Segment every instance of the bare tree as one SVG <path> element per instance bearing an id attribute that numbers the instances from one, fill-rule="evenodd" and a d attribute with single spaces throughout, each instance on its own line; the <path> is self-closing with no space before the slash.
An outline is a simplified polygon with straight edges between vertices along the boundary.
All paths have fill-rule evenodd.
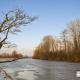
<path id="1" fill-rule="evenodd" d="M 54 52 L 55 46 L 55 41 L 52 37 L 51 44 L 52 44 L 51 48 L 52 52 Z"/>
<path id="2" fill-rule="evenodd" d="M 17 51 L 14 50 L 12 53 L 12 57 L 15 58 L 19 57 L 18 56 Z"/>
<path id="3" fill-rule="evenodd" d="M 79 30 L 78 40 L 79 44 L 78 42 L 79 52 L 80 50 L 80 32 Z"/>
<path id="4" fill-rule="evenodd" d="M 65 53 L 66 51 L 66 45 L 67 47 L 66 42 L 67 42 L 66 37 L 67 33 L 67 29 L 64 29 L 61 33 L 62 36 L 61 36 L 63 40 L 63 43 L 65 47 Z"/>
<path id="5" fill-rule="evenodd" d="M 71 21 L 71 22 L 67 24 L 68 28 L 68 33 L 69 33 L 71 38 L 72 38 L 74 46 L 74 49 L 77 50 L 78 49 L 80 44 L 79 45 L 79 41 L 80 37 L 79 38 L 80 34 L 80 19 L 76 19 L 78 20 Z"/>
<path id="6" fill-rule="evenodd" d="M 4 39 L 0 41 L 0 50 L 2 48 L 3 44 L 11 44 L 8 42 L 9 43 L 5 42 L 8 37 L 9 32 L 10 33 L 13 34 L 17 34 L 17 32 L 21 32 L 20 27 L 21 26 L 27 26 L 25 25 L 29 24 L 34 21 L 38 18 L 37 16 L 31 17 L 32 16 L 28 16 L 23 12 L 25 11 L 20 8 L 16 7 L 15 7 L 10 11 L 6 13 L 6 14 L 2 12 L 4 15 L 5 16 L 3 21 L 0 22 L 0 33 L 2 33 L 6 35 Z M 11 47 L 17 46 L 15 44 L 13 45 L 10 45 L 6 47 L 10 47 L 13 46 Z M 10 16 L 10 14 L 11 14 L 11 15 Z"/>
<path id="7" fill-rule="evenodd" d="M 59 49 L 61 52 L 61 42 L 62 41 L 58 40 L 59 45 Z"/>
<path id="8" fill-rule="evenodd" d="M 50 35 L 46 36 L 45 36 L 42 41 L 42 42 L 44 46 L 45 53 L 47 56 L 47 60 L 48 58 L 48 54 L 49 56 L 50 51 L 53 47 L 54 43 L 53 41 L 53 37 Z M 53 43 L 53 44 L 52 45 L 52 43 Z"/>

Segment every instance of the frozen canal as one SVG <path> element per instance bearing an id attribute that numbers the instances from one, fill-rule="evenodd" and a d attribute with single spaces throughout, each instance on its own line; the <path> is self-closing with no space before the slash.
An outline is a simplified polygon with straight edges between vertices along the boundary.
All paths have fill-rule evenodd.
<path id="1" fill-rule="evenodd" d="M 70 62 L 65 62 L 55 61 L 41 60 L 33 59 L 30 58 L 26 59 L 20 59 L 12 62 L 0 63 L 0 67 L 1 67 L 8 73 L 6 74 L 12 75 L 10 76 L 14 79 L 12 80 L 80 80 L 80 78 L 77 78 L 76 75 L 76 71 L 80 71 L 80 63 Z"/>

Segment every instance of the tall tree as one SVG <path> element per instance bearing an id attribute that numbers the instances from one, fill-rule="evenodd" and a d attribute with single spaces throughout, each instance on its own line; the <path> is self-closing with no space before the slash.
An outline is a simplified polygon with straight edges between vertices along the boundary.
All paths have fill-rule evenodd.
<path id="1" fill-rule="evenodd" d="M 48 56 L 52 47 L 54 43 L 52 45 L 53 39 L 54 38 L 50 35 L 46 36 L 45 36 L 42 41 L 42 42 L 44 46 L 45 53 L 47 56 L 47 60 L 48 58 Z"/>
<path id="2" fill-rule="evenodd" d="M 72 39 L 74 45 L 74 49 L 77 50 L 78 49 L 80 44 L 79 45 L 79 40 L 80 36 L 79 38 L 80 33 L 79 35 L 80 29 L 80 19 L 75 19 L 77 20 L 72 21 L 69 23 L 68 23 L 67 27 L 68 25 L 68 32 L 70 36 Z"/>
<path id="3" fill-rule="evenodd" d="M 61 33 L 63 41 L 63 43 L 65 47 L 65 53 L 66 51 L 66 41 L 67 43 L 66 37 L 67 33 L 67 29 L 64 29 Z"/>

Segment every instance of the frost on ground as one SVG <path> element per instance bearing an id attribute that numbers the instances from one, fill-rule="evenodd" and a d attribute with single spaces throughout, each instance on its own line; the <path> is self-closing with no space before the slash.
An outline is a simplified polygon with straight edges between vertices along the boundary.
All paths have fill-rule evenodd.
<path id="1" fill-rule="evenodd" d="M 12 80 L 10 76 L 6 74 L 6 73 L 1 67 L 0 70 L 0 80 Z"/>
<path id="2" fill-rule="evenodd" d="M 12 61 L 12 59 L 0 59 L 0 62 L 7 62 Z"/>

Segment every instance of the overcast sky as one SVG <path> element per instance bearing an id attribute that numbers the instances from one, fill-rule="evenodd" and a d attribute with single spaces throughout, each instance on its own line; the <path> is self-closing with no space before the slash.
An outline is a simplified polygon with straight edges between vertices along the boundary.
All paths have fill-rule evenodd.
<path id="1" fill-rule="evenodd" d="M 11 53 L 14 49 L 17 50 L 18 53 L 21 53 L 25 55 L 32 56 L 33 54 L 33 48 L 34 48 L 39 45 L 39 44 L 43 38 L 44 36 L 51 35 L 56 36 L 60 36 L 60 32 L 66 27 L 67 23 L 69 23 L 69 22 L 74 20 L 78 18 L 80 18 L 80 0 L 0 0 L 0 19 L 2 22 L 4 15 L 3 16 L 2 12 L 6 13 L 11 10 L 12 10 L 13 6 L 15 6 L 15 5 L 19 7 L 19 9 L 22 5 L 23 6 L 22 9 L 24 9 L 26 14 L 32 16 L 38 16 L 39 18 L 39 19 L 31 23 L 31 25 L 28 24 L 27 26 L 22 26 L 20 27 L 22 31 L 21 33 L 18 33 L 18 35 L 14 35 L 10 34 L 9 33 L 7 41 L 11 41 L 9 42 L 14 43 L 18 45 L 18 47 L 16 48 L 2 48 L 0 51 L 0 53 L 6 52 L 7 53 Z M 0 34 L 1 39 L 5 38 L 5 35 Z"/>

